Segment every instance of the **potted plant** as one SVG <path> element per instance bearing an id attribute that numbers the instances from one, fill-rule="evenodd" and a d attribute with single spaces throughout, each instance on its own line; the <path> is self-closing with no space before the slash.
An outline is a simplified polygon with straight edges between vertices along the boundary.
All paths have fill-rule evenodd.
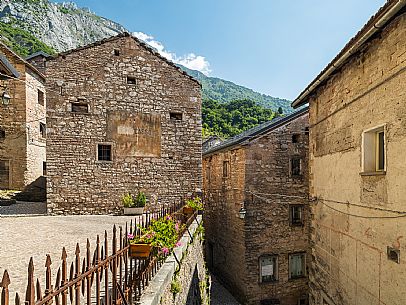
<path id="1" fill-rule="evenodd" d="M 195 198 L 187 200 L 186 204 L 183 208 L 183 213 L 187 215 L 190 215 L 194 213 L 194 211 L 202 211 L 203 209 L 203 204 L 200 198 L 201 197 L 195 197 Z"/>
<path id="2" fill-rule="evenodd" d="M 144 211 L 144 209 L 146 202 L 146 197 L 144 193 L 140 191 L 139 191 L 136 196 L 135 198 L 129 193 L 123 196 L 122 200 L 124 207 L 124 215 L 142 215 Z"/>
<path id="3" fill-rule="evenodd" d="M 159 219 L 151 221 L 151 225 L 147 228 L 140 228 L 143 235 L 134 237 L 130 233 L 128 237 L 130 246 L 130 256 L 134 258 L 144 259 L 149 257 L 153 248 L 157 248 L 159 257 L 166 257 L 176 246 L 180 246 L 179 240 L 179 234 L 182 230 L 182 226 L 179 222 L 175 222 L 170 215 L 167 215 Z"/>

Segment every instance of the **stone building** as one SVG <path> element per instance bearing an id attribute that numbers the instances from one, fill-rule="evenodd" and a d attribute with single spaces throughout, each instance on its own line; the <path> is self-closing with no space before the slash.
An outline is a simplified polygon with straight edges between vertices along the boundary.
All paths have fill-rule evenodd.
<path id="1" fill-rule="evenodd" d="M 47 58 L 45 65 L 49 101 L 47 109 L 48 131 L 47 143 L 48 211 L 52 214 L 70 213 L 75 214 L 120 213 L 122 196 L 128 192 L 144 191 L 150 199 L 150 205 L 172 203 L 201 190 L 201 87 L 198 82 L 136 38 L 124 33 L 101 41 Z"/>
<path id="2" fill-rule="evenodd" d="M 45 144 L 46 140 L 46 102 L 45 89 L 44 85 L 45 81 L 43 74 L 33 66 L 13 52 L 6 46 L 0 42 L 0 93 L 1 97 L 0 106 L 0 189 L 7 189 L 22 190 L 40 178 L 43 174 L 46 158 Z"/>
<path id="3" fill-rule="evenodd" d="M 310 304 L 319 305 L 406 305 L 406 207 L 405 203 L 406 193 L 405 162 L 406 136 L 406 1 L 390 0 L 382 7 L 294 102 L 292 106 L 299 106 L 306 103 L 310 104 L 310 187 L 312 221 L 311 230 L 312 265 L 310 272 Z"/>
<path id="4" fill-rule="evenodd" d="M 203 181 L 206 204 L 204 222 L 206 229 L 207 260 L 212 271 L 223 280 L 237 298 L 244 304 L 258 304 L 307 305 L 307 280 L 309 219 L 308 208 L 308 109 L 305 108 L 285 117 L 279 117 L 269 122 L 260 125 L 203 152 Z"/>

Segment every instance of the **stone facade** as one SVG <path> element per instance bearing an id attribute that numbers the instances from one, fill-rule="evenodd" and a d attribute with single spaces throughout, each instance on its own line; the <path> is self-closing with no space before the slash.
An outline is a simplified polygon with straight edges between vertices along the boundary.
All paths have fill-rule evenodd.
<path id="1" fill-rule="evenodd" d="M 47 87 L 49 98 L 47 111 L 48 121 L 47 153 L 48 159 L 48 207 L 51 214 L 73 213 L 78 214 L 121 213 L 121 197 L 128 192 L 144 191 L 150 199 L 150 205 L 172 203 L 201 190 L 201 85 L 178 68 L 129 34 L 125 33 L 97 43 L 48 58 L 46 65 Z"/>
<path id="2" fill-rule="evenodd" d="M 252 133 L 248 131 L 245 135 L 246 139 L 235 145 L 231 139 L 229 146 L 221 144 L 203 154 L 204 190 L 206 199 L 205 220 L 207 243 L 206 255 L 209 267 L 229 286 L 231 292 L 244 304 L 275 304 L 288 305 L 307 304 L 307 287 L 306 266 L 309 260 L 308 251 L 309 220 L 308 207 L 308 160 L 308 137 L 307 133 L 308 121 L 307 108 L 284 118 L 276 119 L 274 123 L 263 128 L 259 133 L 257 128 Z M 292 254 L 303 254 L 303 274 L 295 278 L 291 273 L 289 259 Z M 276 258 L 274 278 L 269 280 L 260 276 L 266 274 L 265 266 L 261 267 L 261 260 L 272 256 Z M 302 210 L 302 224 L 295 226 L 290 220 L 290 211 L 293 204 Z M 292 176 L 291 165 L 292 159 L 300 160 L 300 173 Z M 239 217 L 242 206 L 246 211 L 245 218 Z"/>
<path id="3" fill-rule="evenodd" d="M 346 61 L 338 71 L 314 90 L 304 102 L 310 102 L 310 194 L 314 201 L 312 205 L 312 254 L 314 258 L 310 274 L 311 304 L 324 305 L 406 305 L 406 263 L 404 256 L 406 249 L 404 237 L 406 229 L 406 211 L 404 199 L 406 195 L 405 163 L 403 154 L 406 150 L 406 15 L 403 8 L 386 25 L 360 47 L 358 51 Z M 373 140 L 381 130 L 384 134 L 383 141 Z M 379 22 L 371 18 L 371 28 Z M 383 152 L 383 159 L 379 162 L 381 148 Z M 373 160 L 371 169 L 369 164 L 370 154 Z M 397 1 L 388 1 L 388 6 Z M 369 138 L 373 134 L 371 145 Z"/>
<path id="4" fill-rule="evenodd" d="M 11 78 L 1 81 L 1 94 L 6 90 L 11 97 L 9 105 L 2 105 L 0 102 L 0 132 L 4 137 L 0 135 L 0 188 L 9 189 L 22 190 L 43 175 L 43 168 L 46 157 L 45 141 L 46 133 L 46 109 L 45 80 L 43 75 L 36 69 L 27 62 L 14 53 L 0 42 L 0 54 L 3 54 L 11 65 L 17 70 L 19 75 L 18 80 Z"/>
<path id="5" fill-rule="evenodd" d="M 210 304 L 209 297 L 209 288 L 210 276 L 207 272 L 204 256 L 204 234 L 201 216 L 197 216 L 197 219 L 188 227 L 190 234 L 186 231 L 180 241 L 182 245 L 173 250 L 180 264 L 178 264 L 173 253 L 168 257 L 151 281 L 146 289 L 141 296 L 139 303 L 141 305 L 206 305 Z M 175 282 L 179 290 L 175 294 Z"/>

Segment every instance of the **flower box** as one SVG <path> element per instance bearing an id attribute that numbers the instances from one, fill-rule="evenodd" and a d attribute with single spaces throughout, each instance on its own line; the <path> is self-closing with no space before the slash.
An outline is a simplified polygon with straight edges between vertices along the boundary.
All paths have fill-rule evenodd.
<path id="1" fill-rule="evenodd" d="M 144 208 L 142 207 L 136 207 L 128 208 L 124 207 L 124 215 L 142 215 L 144 211 Z"/>
<path id="2" fill-rule="evenodd" d="M 151 251 L 153 247 L 151 244 L 139 243 L 137 244 L 130 244 L 130 249 L 129 253 L 130 257 L 134 258 L 143 259 L 147 259 L 150 255 Z"/>
<path id="3" fill-rule="evenodd" d="M 188 206 L 184 206 L 183 209 L 183 214 L 188 215 L 192 215 L 194 212 L 193 208 L 192 208 Z"/>

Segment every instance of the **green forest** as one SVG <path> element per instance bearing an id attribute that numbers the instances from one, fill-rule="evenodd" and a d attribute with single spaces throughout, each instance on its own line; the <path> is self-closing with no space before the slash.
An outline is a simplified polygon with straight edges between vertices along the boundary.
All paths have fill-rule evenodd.
<path id="1" fill-rule="evenodd" d="M 234 100 L 229 102 L 223 103 L 214 100 L 204 99 L 202 106 L 203 130 L 203 137 L 207 137 L 213 135 L 217 135 L 224 139 L 238 134 L 257 125 L 273 119 L 275 116 L 282 115 L 282 111 L 281 107 L 276 113 L 274 110 L 259 105 L 254 101 L 245 99 L 243 100 Z"/>

